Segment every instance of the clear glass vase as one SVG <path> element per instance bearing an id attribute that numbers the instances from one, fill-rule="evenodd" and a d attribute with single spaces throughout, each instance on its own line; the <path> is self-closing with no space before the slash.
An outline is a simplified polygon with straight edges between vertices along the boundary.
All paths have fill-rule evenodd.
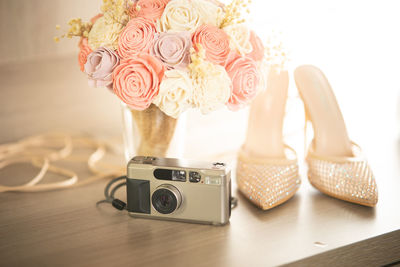
<path id="1" fill-rule="evenodd" d="M 182 115 L 177 119 L 172 118 L 164 113 L 156 106 L 152 104 L 149 108 L 143 111 L 138 111 L 130 109 L 126 104 L 121 103 L 123 124 L 123 137 L 125 158 L 127 162 L 135 156 L 150 156 L 159 157 L 182 158 L 184 153 L 185 147 L 186 121 L 186 116 Z"/>

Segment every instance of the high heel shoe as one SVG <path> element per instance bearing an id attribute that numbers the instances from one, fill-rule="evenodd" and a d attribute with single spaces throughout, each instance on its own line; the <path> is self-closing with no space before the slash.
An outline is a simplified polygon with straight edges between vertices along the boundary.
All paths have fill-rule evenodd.
<path id="1" fill-rule="evenodd" d="M 278 73 L 273 70 L 269 73 L 267 90 L 256 97 L 251 107 L 247 136 L 244 144 L 240 150 L 238 158 L 237 171 L 237 182 L 239 190 L 251 201 L 263 210 L 268 210 L 285 202 L 295 194 L 299 187 L 301 182 L 299 177 L 297 160 L 295 152 L 283 143 L 282 131 L 283 127 L 283 119 L 285 112 L 285 107 L 288 91 L 288 73 L 284 72 Z"/>
<path id="2" fill-rule="evenodd" d="M 305 105 L 306 119 L 311 121 L 314 132 L 314 139 L 310 145 L 306 160 L 308 167 L 308 177 L 311 184 L 320 191 L 330 196 L 343 200 L 362 205 L 371 207 L 375 206 L 378 200 L 378 194 L 376 182 L 370 167 L 364 157 L 362 156 L 360 147 L 351 141 L 348 136 L 345 124 L 334 94 L 325 75 L 317 68 L 313 66 L 300 66 L 295 71 L 295 80 L 300 95 Z"/>

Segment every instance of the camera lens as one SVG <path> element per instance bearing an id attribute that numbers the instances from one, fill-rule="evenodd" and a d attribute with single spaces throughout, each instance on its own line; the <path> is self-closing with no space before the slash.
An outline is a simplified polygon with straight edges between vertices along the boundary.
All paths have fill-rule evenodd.
<path id="1" fill-rule="evenodd" d="M 159 187 L 158 187 L 156 191 L 153 193 L 152 198 L 152 204 L 153 206 L 159 213 L 164 214 L 170 214 L 174 212 L 174 211 L 178 209 L 181 203 L 181 195 L 178 190 L 174 186 L 170 185 L 163 185 Z"/>

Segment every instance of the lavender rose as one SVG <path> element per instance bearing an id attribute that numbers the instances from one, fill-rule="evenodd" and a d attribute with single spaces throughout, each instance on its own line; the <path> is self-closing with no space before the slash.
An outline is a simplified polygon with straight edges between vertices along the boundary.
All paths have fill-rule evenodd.
<path id="1" fill-rule="evenodd" d="M 158 58 L 163 62 L 167 69 L 179 68 L 181 69 L 185 68 L 189 65 L 190 61 L 190 48 L 192 47 L 191 36 L 190 32 L 166 32 L 160 34 L 156 36 L 151 50 L 151 54 Z"/>
<path id="2" fill-rule="evenodd" d="M 84 67 L 85 72 L 88 76 L 89 82 L 89 86 L 97 88 L 98 87 L 106 87 L 112 91 L 112 87 L 113 81 L 112 74 L 115 67 L 119 65 L 120 60 L 117 54 L 114 50 L 109 49 L 105 47 L 100 47 L 94 51 L 89 55 L 86 63 Z"/>

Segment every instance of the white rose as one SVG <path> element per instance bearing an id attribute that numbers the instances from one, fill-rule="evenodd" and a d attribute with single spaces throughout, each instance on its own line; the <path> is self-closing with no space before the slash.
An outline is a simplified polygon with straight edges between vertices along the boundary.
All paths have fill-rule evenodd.
<path id="1" fill-rule="evenodd" d="M 89 46 L 93 51 L 100 47 L 106 47 L 114 50 L 118 48 L 118 39 L 121 32 L 124 26 L 120 23 L 114 22 L 107 20 L 106 16 L 103 16 L 96 21 L 93 26 L 88 36 L 88 42 Z"/>
<path id="2" fill-rule="evenodd" d="M 161 82 L 158 96 L 155 99 L 153 103 L 159 107 L 164 113 L 174 118 L 178 118 L 180 114 L 188 109 L 191 105 L 190 101 L 192 97 L 193 91 L 193 86 L 192 81 L 186 71 L 180 70 L 175 69 L 175 70 L 166 71 L 163 81 Z"/>
<path id="3" fill-rule="evenodd" d="M 161 32 L 170 31 L 188 31 L 193 32 L 196 28 L 202 24 L 202 21 L 200 13 L 192 4 L 191 0 L 173 0 L 167 4 L 163 13 L 157 24 L 158 30 Z"/>
<path id="4" fill-rule="evenodd" d="M 207 24 L 219 27 L 224 17 L 224 13 L 222 8 L 211 2 L 203 0 L 172 0 L 167 4 L 161 17 L 157 22 L 157 27 L 159 32 L 174 31 L 187 31 L 194 32 L 201 24 Z"/>
<path id="5" fill-rule="evenodd" d="M 224 29 L 229 36 L 231 41 L 231 48 L 237 50 L 241 55 L 245 55 L 252 52 L 253 48 L 250 41 L 250 32 L 247 27 L 243 24 L 233 24 L 235 25 L 230 25 L 226 27 L 224 27 Z"/>
<path id="6" fill-rule="evenodd" d="M 192 102 L 194 106 L 200 109 L 203 114 L 207 114 L 225 106 L 229 99 L 231 95 L 232 82 L 224 67 L 210 63 L 211 62 L 204 61 L 202 64 L 208 65 L 200 67 L 203 71 L 202 75 L 198 76 L 195 81 L 195 89 L 194 89 Z"/>
<path id="7" fill-rule="evenodd" d="M 216 4 L 209 1 L 201 0 L 192 0 L 192 4 L 194 7 L 199 13 L 201 17 L 202 23 L 202 24 L 206 24 L 219 27 L 221 25 L 222 21 L 224 18 L 224 13 L 222 8 L 216 5 Z"/>

